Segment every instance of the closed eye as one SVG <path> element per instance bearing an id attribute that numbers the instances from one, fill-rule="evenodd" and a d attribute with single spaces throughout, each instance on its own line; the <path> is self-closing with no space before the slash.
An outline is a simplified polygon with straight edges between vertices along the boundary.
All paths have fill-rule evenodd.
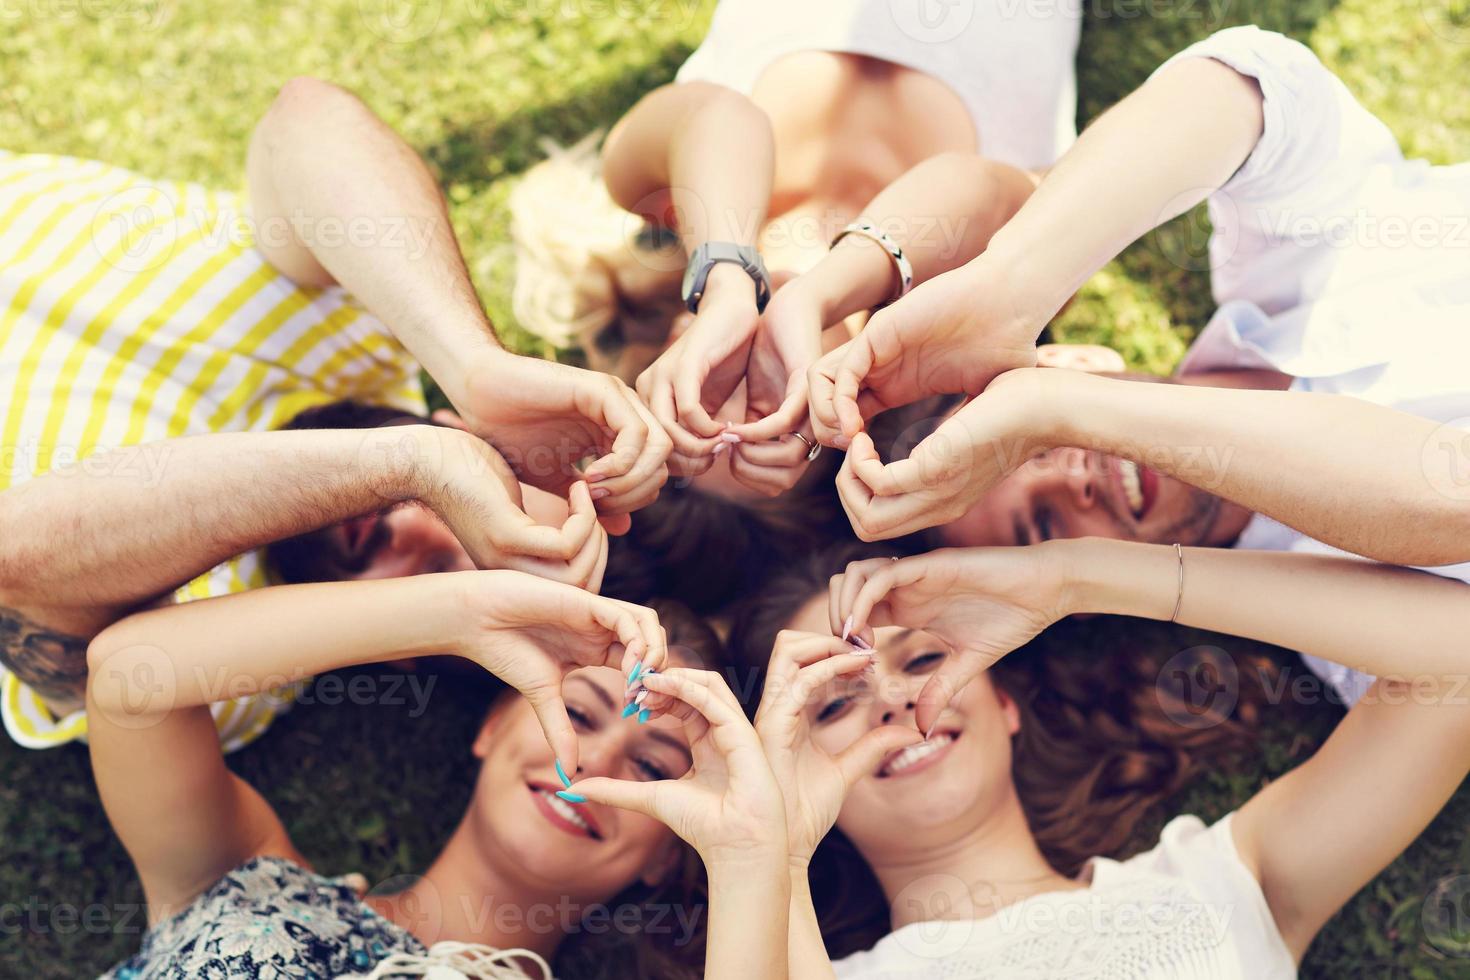
<path id="1" fill-rule="evenodd" d="M 937 668 L 942 661 L 946 658 L 947 654 L 941 651 L 929 651 L 918 655 L 908 661 L 903 668 L 906 673 L 915 674 L 926 673 Z"/>
<path id="2" fill-rule="evenodd" d="M 566 708 L 569 717 L 573 724 L 574 728 L 580 731 L 596 731 L 596 724 L 590 715 L 578 708 L 568 704 Z"/>
<path id="3" fill-rule="evenodd" d="M 852 697 L 844 696 L 833 699 L 822 707 L 816 714 L 816 722 L 823 723 L 834 720 L 844 714 L 852 702 Z"/>
<path id="4" fill-rule="evenodd" d="M 634 764 L 636 769 L 642 773 L 649 780 L 662 780 L 672 778 L 670 773 L 663 767 L 656 763 L 645 759 L 635 759 Z"/>

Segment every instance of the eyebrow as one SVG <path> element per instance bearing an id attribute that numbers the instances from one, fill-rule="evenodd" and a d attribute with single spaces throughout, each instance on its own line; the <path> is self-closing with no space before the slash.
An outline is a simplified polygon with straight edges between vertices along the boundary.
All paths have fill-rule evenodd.
<path id="1" fill-rule="evenodd" d="M 615 710 L 615 705 L 610 695 L 599 685 L 584 677 L 577 676 L 568 679 L 579 681 L 594 692 L 608 710 Z"/>
<path id="2" fill-rule="evenodd" d="M 665 732 L 651 728 L 646 732 L 649 738 L 666 744 L 679 752 L 689 760 L 691 766 L 693 764 L 692 753 L 687 745 L 679 739 Z"/>

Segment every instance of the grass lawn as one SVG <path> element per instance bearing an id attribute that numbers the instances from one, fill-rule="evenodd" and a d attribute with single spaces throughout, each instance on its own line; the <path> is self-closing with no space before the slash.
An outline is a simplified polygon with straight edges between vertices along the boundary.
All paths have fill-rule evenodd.
<path id="1" fill-rule="evenodd" d="M 432 0 L 411 8 L 401 0 L 322 0 L 297 6 L 248 0 L 209 5 L 168 0 L 25 0 L 0 4 L 0 144 L 9 149 L 55 152 L 104 159 L 155 176 L 239 186 L 247 135 L 281 83 L 295 74 L 315 74 L 353 88 L 427 156 L 442 177 L 470 266 L 503 337 L 524 351 L 535 347 L 510 318 L 506 194 L 547 135 L 566 142 L 614 120 L 643 92 L 668 78 L 699 39 L 714 3 L 704 0 Z M 1220 27 L 1252 21 L 1308 42 L 1392 128 L 1408 152 L 1442 163 L 1470 159 L 1470 0 L 1089 0 L 1079 64 L 1084 123 L 1138 84 L 1166 55 Z M 468 740 L 483 707 L 476 694 L 443 683 L 420 718 L 392 706 L 306 706 L 280 721 L 265 741 L 232 760 L 276 804 L 300 848 L 327 874 L 360 869 L 375 883 L 424 867 L 460 812 L 472 771 Z M 0 978 L 68 978 L 95 974 L 134 948 L 139 938 L 138 887 L 97 801 L 84 748 L 33 754 L 0 739 Z M 1470 976 L 1470 959 L 1451 959 L 1427 938 L 1423 914 L 1435 884 L 1470 872 L 1470 791 L 1463 791 L 1420 841 L 1362 892 L 1317 940 L 1302 970 L 1309 978 Z M 1167 372 L 1210 313 L 1207 275 L 1190 269 L 1203 241 L 1203 219 L 1192 214 L 1140 242 L 1090 282 L 1053 329 L 1058 339 L 1109 342 L 1138 368 Z M 1186 790 L 1177 806 L 1210 818 L 1221 815 L 1311 752 L 1339 716 L 1331 706 L 1296 704 L 1274 713 L 1256 754 Z M 1206 641 L 1241 656 L 1257 649 L 1252 643 L 1127 621 L 1097 620 L 1072 629 L 1077 655 L 1126 647 L 1159 658 Z M 1470 937 L 1470 905 L 1461 902 L 1459 939 Z M 1450 907 L 1431 899 L 1429 913 Z"/>

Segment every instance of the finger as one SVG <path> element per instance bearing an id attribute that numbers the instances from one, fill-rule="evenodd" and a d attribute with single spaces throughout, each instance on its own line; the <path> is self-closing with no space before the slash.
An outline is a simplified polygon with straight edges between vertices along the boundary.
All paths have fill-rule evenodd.
<path id="1" fill-rule="evenodd" d="M 778 635 L 777 642 L 771 656 L 769 672 L 789 674 L 793 676 L 803 668 L 836 656 L 853 652 L 853 646 L 835 636 L 787 630 Z"/>
<path id="2" fill-rule="evenodd" d="M 669 788 L 666 781 L 649 781 L 625 780 L 598 776 L 574 782 L 567 792 L 581 797 L 587 802 L 605 805 L 659 819 L 659 793 L 666 793 Z"/>
<path id="3" fill-rule="evenodd" d="M 792 434 L 793 430 L 788 430 L 785 434 L 777 439 L 760 443 L 744 441 L 733 447 L 734 455 L 752 465 L 782 468 L 804 467 L 807 461 L 808 445 Z"/>
<path id="4" fill-rule="evenodd" d="M 864 541 L 878 540 L 882 536 L 877 528 L 870 528 L 871 516 L 869 512 L 873 502 L 873 495 L 866 485 L 856 477 L 848 463 L 845 459 L 835 479 L 839 499 L 856 535 Z"/>
<path id="5" fill-rule="evenodd" d="M 804 428 L 808 411 L 808 383 L 802 374 L 799 384 L 794 384 L 783 403 L 771 414 L 757 420 L 733 426 L 728 430 L 740 437 L 743 443 L 757 443 L 785 438 L 789 433 Z"/>
<path id="6" fill-rule="evenodd" d="M 853 601 L 872 575 L 882 574 L 883 567 L 894 563 L 884 558 L 882 559 L 856 561 L 849 564 L 840 578 L 834 582 L 838 593 L 837 614 L 840 618 L 841 628 L 839 635 L 848 640 L 855 634 L 861 632 L 861 625 L 853 615 Z"/>
<path id="7" fill-rule="evenodd" d="M 714 727 L 729 725 L 748 724 L 742 709 L 722 680 L 714 672 L 689 668 L 675 668 L 648 676 L 646 686 L 652 692 L 669 695 L 696 710 Z"/>
<path id="8" fill-rule="evenodd" d="M 768 497 L 776 497 L 795 486 L 801 479 L 807 465 L 805 461 L 792 466 L 779 467 L 754 465 L 737 456 L 732 456 L 730 467 L 732 476 L 743 485 Z"/>
<path id="9" fill-rule="evenodd" d="M 598 514 L 598 522 L 609 535 L 616 536 L 622 536 L 627 534 L 631 528 L 631 516 L 625 512 L 621 514 Z"/>
<path id="10" fill-rule="evenodd" d="M 610 550 L 610 537 L 604 533 L 598 536 L 598 555 L 585 587 L 589 592 L 599 593 L 604 581 Z"/>
<path id="11" fill-rule="evenodd" d="M 695 435 L 708 438 L 717 437 L 724 431 L 723 425 L 711 418 L 702 403 L 702 388 L 708 373 L 706 369 L 700 372 L 689 372 L 675 379 L 674 386 L 674 398 L 680 424 L 688 431 Z"/>
<path id="12" fill-rule="evenodd" d="M 624 632 L 619 635 L 629 637 L 623 640 L 625 648 L 618 667 L 629 680 L 628 688 L 633 688 L 635 682 L 641 685 L 644 672 L 663 670 L 667 665 L 667 637 L 655 611 L 647 607 L 612 599 L 617 608 L 618 621 Z"/>
<path id="13" fill-rule="evenodd" d="M 614 641 L 609 643 L 602 659 L 594 664 L 618 668 L 626 675 L 653 650 L 657 648 L 657 638 L 654 634 L 662 634 L 654 616 L 654 626 L 650 627 L 647 618 L 639 614 L 640 610 L 649 614 L 653 611 L 611 598 L 588 595 L 587 608 L 593 621 L 610 633 Z"/>
<path id="14" fill-rule="evenodd" d="M 608 452 L 587 467 L 584 476 L 594 489 L 604 482 L 628 473 L 640 457 L 648 440 L 650 429 L 641 414 L 634 408 L 632 399 L 626 394 L 624 385 L 614 379 L 605 378 L 606 383 L 598 386 L 588 402 L 577 405 L 583 416 L 614 435 Z"/>
<path id="15" fill-rule="evenodd" d="M 579 762 L 579 750 L 577 737 L 558 688 L 540 688 L 524 693 L 556 757 L 567 772 L 575 772 Z"/>
<path id="16" fill-rule="evenodd" d="M 817 440 L 824 445 L 845 448 L 848 440 L 842 433 L 834 402 L 835 388 L 833 380 L 833 371 L 847 345 L 843 345 L 818 360 L 807 370 L 808 406 L 810 421 Z"/>
<path id="17" fill-rule="evenodd" d="M 837 365 L 833 378 L 833 408 L 837 416 L 842 434 L 850 440 L 863 430 L 863 418 L 857 401 L 863 382 L 872 365 L 872 351 L 865 332 L 848 343 L 843 357 Z"/>
<path id="18" fill-rule="evenodd" d="M 663 426 L 673 445 L 672 453 L 694 460 L 710 460 L 718 446 L 725 444 L 719 437 L 718 433 L 709 438 L 702 438 L 686 430 L 680 422 L 675 408 L 674 393 L 671 386 L 665 385 L 655 390 L 655 401 L 648 403 L 652 413 Z"/>
<path id="19" fill-rule="evenodd" d="M 845 610 L 856 630 L 866 630 L 875 625 L 872 621 L 873 610 L 895 591 L 913 583 L 923 577 L 926 565 L 921 559 L 886 561 L 883 567 L 874 569 L 853 595 Z M 926 626 L 927 622 L 906 624 L 915 630 Z"/>
<path id="20" fill-rule="evenodd" d="M 860 672 L 868 668 L 873 659 L 870 651 L 856 650 L 847 644 L 840 644 L 845 648 L 801 669 L 792 683 L 783 685 L 785 692 L 776 692 L 780 699 L 789 703 L 790 710 L 798 710 L 805 707 L 825 686 L 838 677 Z"/>
<path id="21" fill-rule="evenodd" d="M 667 480 L 667 460 L 673 448 L 672 439 L 653 415 L 632 392 L 624 389 L 620 392 L 628 406 L 638 418 L 645 437 L 632 464 L 624 474 L 596 479 L 599 472 L 598 463 L 589 468 L 589 481 L 594 481 L 599 491 L 605 491 L 601 504 L 603 510 L 614 512 L 635 510 L 650 503 Z M 618 452 L 618 443 L 614 442 L 614 450 Z"/>
<path id="22" fill-rule="evenodd" d="M 597 592 L 600 584 L 599 566 L 605 564 L 605 558 L 608 548 L 608 535 L 594 517 L 589 527 L 589 531 L 578 554 L 570 562 L 570 568 L 575 584 L 592 592 Z"/>
<path id="23" fill-rule="evenodd" d="M 836 756 L 838 767 L 849 790 L 863 777 L 875 773 L 885 757 L 892 752 L 925 741 L 918 731 L 895 725 L 885 725 L 869 731 Z"/>
<path id="24" fill-rule="evenodd" d="M 853 474 L 875 495 L 889 495 L 905 492 L 896 486 L 887 466 L 882 461 L 870 436 L 864 432 L 853 437 L 846 461 L 850 463 Z"/>
<path id="25" fill-rule="evenodd" d="M 916 729 L 927 736 L 934 728 L 946 708 L 963 687 L 981 673 L 988 665 L 979 658 L 972 656 L 949 656 L 925 684 L 916 701 L 915 715 Z"/>

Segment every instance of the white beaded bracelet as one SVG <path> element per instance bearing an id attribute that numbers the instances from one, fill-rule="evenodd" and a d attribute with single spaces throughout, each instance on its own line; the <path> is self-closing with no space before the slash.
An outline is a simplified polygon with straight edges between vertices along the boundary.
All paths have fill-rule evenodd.
<path id="1" fill-rule="evenodd" d="M 895 296 L 890 297 L 887 303 L 900 299 L 911 290 L 913 283 L 913 269 L 902 248 L 883 231 L 867 219 L 859 218 L 848 225 L 832 240 L 831 247 L 835 247 L 843 238 L 850 234 L 860 235 L 873 241 L 885 250 L 893 261 L 899 276 L 899 286 Z"/>

